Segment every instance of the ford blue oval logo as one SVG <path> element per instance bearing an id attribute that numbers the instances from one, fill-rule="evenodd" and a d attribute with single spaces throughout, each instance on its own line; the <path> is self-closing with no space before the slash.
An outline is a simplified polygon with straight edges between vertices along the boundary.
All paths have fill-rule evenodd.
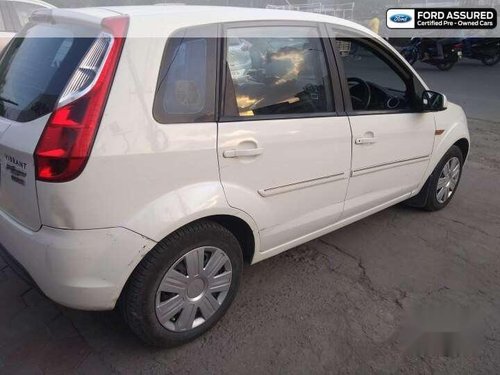
<path id="1" fill-rule="evenodd" d="M 411 21 L 412 19 L 412 17 L 408 15 L 404 14 L 397 14 L 390 17 L 390 18 L 392 22 L 399 23 L 406 23 Z"/>

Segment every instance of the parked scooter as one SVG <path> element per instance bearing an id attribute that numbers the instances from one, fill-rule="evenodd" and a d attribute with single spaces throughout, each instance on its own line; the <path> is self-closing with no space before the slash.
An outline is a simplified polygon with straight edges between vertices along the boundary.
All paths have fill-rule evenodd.
<path id="1" fill-rule="evenodd" d="M 463 40 L 461 48 L 463 52 L 463 56 L 467 58 L 480 60 L 483 64 L 487 66 L 491 66 L 495 65 L 500 62 L 500 38 L 468 38 Z"/>
<path id="2" fill-rule="evenodd" d="M 436 66 L 440 70 L 445 71 L 449 70 L 462 58 L 462 52 L 461 48 L 460 39 L 451 38 L 445 43 L 443 43 L 443 57 L 442 58 L 438 56 L 438 50 L 435 39 L 412 38 L 409 45 L 405 47 L 401 50 L 401 53 L 412 66 L 415 63 L 419 60 L 426 63 Z"/>

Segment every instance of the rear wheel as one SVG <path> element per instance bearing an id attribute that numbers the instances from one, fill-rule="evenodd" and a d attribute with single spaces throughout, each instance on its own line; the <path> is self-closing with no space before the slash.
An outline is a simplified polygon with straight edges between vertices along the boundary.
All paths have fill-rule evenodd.
<path id="1" fill-rule="evenodd" d="M 484 65 L 489 66 L 493 66 L 500 62 L 500 51 L 498 51 L 496 55 L 489 57 L 485 57 L 481 59 L 481 61 Z"/>
<path id="2" fill-rule="evenodd" d="M 436 65 L 439 70 L 444 71 L 448 71 L 452 69 L 455 64 L 455 62 L 445 62 Z"/>
<path id="3" fill-rule="evenodd" d="M 196 223 L 176 232 L 160 243 L 155 248 L 141 263 L 133 273 L 124 293 L 121 305 L 124 318 L 132 330 L 145 342 L 157 346 L 172 347 L 181 345 L 197 338 L 214 326 L 225 313 L 234 299 L 238 289 L 242 270 L 242 252 L 239 243 L 232 233 L 218 224 L 209 221 Z"/>

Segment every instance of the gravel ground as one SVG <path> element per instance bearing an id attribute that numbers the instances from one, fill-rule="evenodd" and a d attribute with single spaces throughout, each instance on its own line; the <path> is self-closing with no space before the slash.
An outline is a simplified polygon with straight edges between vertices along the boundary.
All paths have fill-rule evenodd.
<path id="1" fill-rule="evenodd" d="M 144 347 L 127 329 L 115 313 L 87 313 L 68 310 L 55 305 L 23 282 L 0 260 L 0 374 L 73 373 L 89 374 L 120 373 L 166 373 L 185 374 L 221 373 L 236 374 L 273 373 L 299 374 L 346 373 L 379 373 L 438 374 L 500 373 L 500 195 L 497 190 L 500 185 L 500 124 L 489 118 L 470 121 L 473 143 L 471 156 L 455 199 L 446 210 L 431 214 L 398 206 L 252 267 L 246 267 L 241 290 L 233 306 L 217 327 L 202 338 L 184 347 L 172 350 L 161 350 Z M 440 339 L 452 353 L 441 350 Z"/>

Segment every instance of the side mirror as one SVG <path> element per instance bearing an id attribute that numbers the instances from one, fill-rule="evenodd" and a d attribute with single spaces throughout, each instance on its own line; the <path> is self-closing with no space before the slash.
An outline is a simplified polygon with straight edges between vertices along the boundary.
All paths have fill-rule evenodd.
<path id="1" fill-rule="evenodd" d="M 448 101 L 445 95 L 437 92 L 431 91 L 424 91 L 422 98 L 422 107 L 424 112 L 436 112 L 446 110 L 448 105 Z"/>

